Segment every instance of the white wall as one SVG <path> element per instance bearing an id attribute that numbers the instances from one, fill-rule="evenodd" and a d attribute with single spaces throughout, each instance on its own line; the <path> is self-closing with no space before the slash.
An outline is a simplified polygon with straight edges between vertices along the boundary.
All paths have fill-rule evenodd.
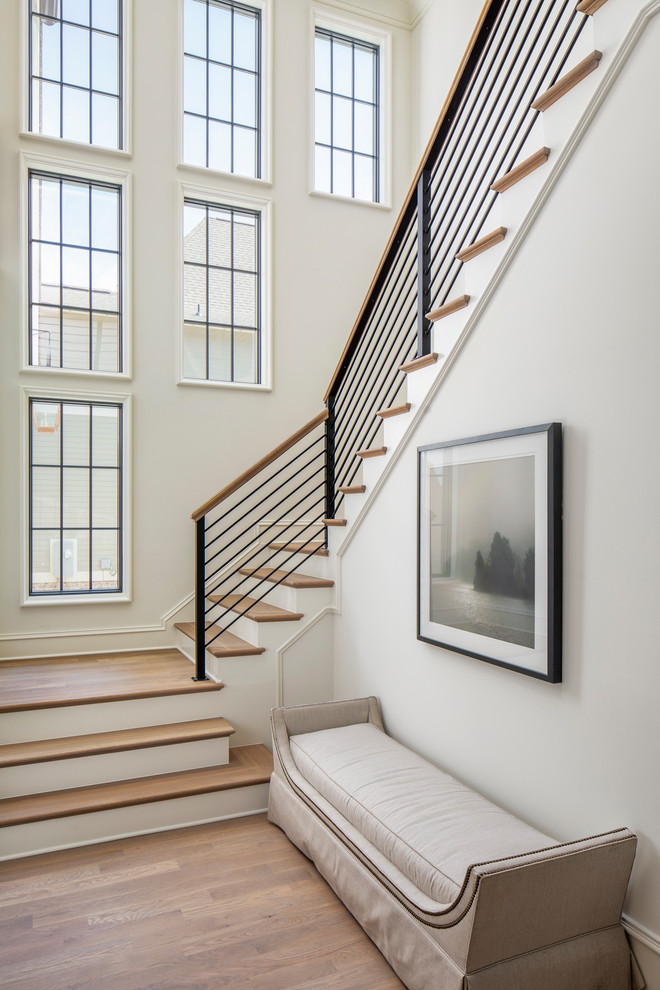
<path id="1" fill-rule="evenodd" d="M 392 32 L 393 149 L 391 210 L 309 196 L 312 0 L 278 0 L 270 3 L 273 44 L 272 185 L 177 168 L 178 0 L 132 0 L 132 158 L 86 149 L 79 150 L 32 136 L 20 137 L 21 59 L 20 2 L 3 4 L 3 26 L 0 35 L 0 244 L 1 264 L 0 348 L 0 551 L 0 657 L 165 644 L 172 634 L 139 632 L 160 627 L 161 617 L 193 591 L 193 525 L 188 516 L 194 508 L 322 409 L 322 397 L 390 232 L 410 178 L 409 93 L 409 31 L 401 17 L 402 0 L 366 3 L 364 15 L 340 5 L 339 13 L 369 26 L 369 6 L 379 29 Z M 21 317 L 19 151 L 69 157 L 132 171 L 133 379 L 130 383 L 98 382 L 101 391 L 129 391 L 133 396 L 133 601 L 129 604 L 20 607 L 21 485 L 20 385 L 60 388 L 96 388 L 94 380 L 20 372 Z M 179 324 L 176 315 L 178 185 L 183 181 L 273 201 L 273 392 L 176 385 Z M 68 636 L 69 631 L 126 629 L 112 638 Z M 34 633 L 54 635 L 35 640 Z"/>
<path id="2" fill-rule="evenodd" d="M 442 109 L 449 90 L 484 5 L 483 0 L 461 0 L 455 3 L 444 0 L 432 0 L 431 4 L 423 9 L 423 15 L 413 30 L 411 58 L 412 80 L 412 94 L 417 108 L 413 120 L 412 148 L 413 168 L 417 166 Z"/>
<path id="3" fill-rule="evenodd" d="M 398 738 L 532 824 L 564 841 L 625 824 L 639 835 L 639 849 L 625 910 L 632 921 L 650 931 L 649 942 L 660 949 L 660 767 L 658 609 L 660 544 L 658 443 L 660 342 L 654 289 L 658 282 L 655 234 L 660 218 L 657 166 L 660 142 L 652 96 L 660 84 L 660 17 L 656 17 L 635 49 L 468 342 L 393 469 L 342 559 L 342 606 L 335 627 L 335 697 L 375 694 L 380 698 L 387 727 Z M 563 683 L 553 686 L 416 640 L 416 449 L 418 445 L 555 421 L 565 428 Z M 651 990 L 660 988 L 660 957 L 647 946 L 635 942 Z"/>

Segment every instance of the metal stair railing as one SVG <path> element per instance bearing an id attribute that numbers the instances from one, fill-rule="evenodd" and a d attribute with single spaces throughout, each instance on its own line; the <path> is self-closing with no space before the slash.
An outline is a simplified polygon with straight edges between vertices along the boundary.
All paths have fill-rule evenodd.
<path id="1" fill-rule="evenodd" d="M 456 255 L 489 231 L 488 224 L 498 194 L 490 186 L 515 165 L 538 117 L 532 102 L 559 79 L 589 17 L 576 9 L 576 0 L 490 0 L 484 8 L 357 319 L 325 395 L 326 410 L 192 514 L 196 524 L 196 677 L 205 678 L 205 651 L 276 585 L 303 565 L 301 551 L 328 547 L 323 518 L 334 518 L 345 496 L 338 489 L 352 485 L 361 466 L 355 452 L 371 447 L 381 426 L 376 413 L 394 403 L 406 380 L 401 365 L 430 352 L 432 324 L 426 314 L 449 301 L 463 265 Z M 280 573 L 275 581 L 253 574 L 271 565 Z M 230 613 L 225 600 L 232 595 Z"/>
<path id="2" fill-rule="evenodd" d="M 325 410 L 190 515 L 196 525 L 195 637 L 196 679 L 206 678 L 205 652 L 251 608 L 304 563 L 304 559 L 296 562 L 296 556 L 312 549 L 326 547 L 326 534 L 322 524 L 325 504 L 326 439 L 324 425 L 328 414 Z M 275 580 L 263 576 L 263 569 L 279 571 Z"/>
<path id="3" fill-rule="evenodd" d="M 558 79 L 587 21 L 587 15 L 577 12 L 575 0 L 498 0 L 487 4 L 399 217 L 397 224 L 327 391 L 331 486 L 327 492 L 326 517 L 334 517 L 344 497 L 338 488 L 352 485 L 361 466 L 355 452 L 372 446 L 381 424 L 375 413 L 391 404 L 403 389 L 405 374 L 400 367 L 412 358 L 430 353 L 432 324 L 425 315 L 449 301 L 463 265 L 456 254 L 488 231 L 488 222 L 497 197 L 490 185 L 515 164 L 539 114 L 531 106 L 536 98 Z"/>

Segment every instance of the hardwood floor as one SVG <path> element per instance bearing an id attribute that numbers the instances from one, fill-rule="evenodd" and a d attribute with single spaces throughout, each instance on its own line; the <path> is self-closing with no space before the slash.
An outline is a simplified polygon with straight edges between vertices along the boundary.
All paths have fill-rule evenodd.
<path id="1" fill-rule="evenodd" d="M 309 861 L 262 815 L 80 848 L 0 864 L 0 969 L 3 990 L 229 990 L 401 990 L 404 985 Z"/>

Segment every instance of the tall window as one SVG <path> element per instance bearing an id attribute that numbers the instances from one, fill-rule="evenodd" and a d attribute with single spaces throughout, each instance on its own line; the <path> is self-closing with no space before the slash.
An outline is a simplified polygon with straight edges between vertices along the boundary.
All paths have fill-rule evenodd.
<path id="1" fill-rule="evenodd" d="M 28 189 L 29 239 L 28 287 L 30 304 L 29 361 L 31 365 L 101 372 L 121 372 L 121 187 L 38 172 L 30 172 Z"/>
<path id="2" fill-rule="evenodd" d="M 122 77 L 121 28 L 121 0 L 24 0 L 30 3 L 30 79 L 29 130 L 54 137 L 116 149 L 122 148 L 121 81 Z"/>
<path id="3" fill-rule="evenodd" d="M 256 212 L 185 199 L 183 229 L 183 335 L 184 339 L 183 376 L 188 379 L 257 384 L 261 381 L 261 317 L 260 254 L 261 216 Z"/>
<path id="4" fill-rule="evenodd" d="M 315 188 L 320 191 L 373 202 L 379 202 L 379 47 L 317 27 L 315 35 Z"/>
<path id="5" fill-rule="evenodd" d="M 122 588 L 122 463 L 122 410 L 120 404 L 30 399 L 29 487 L 30 596 L 67 593 L 120 592 Z"/>
<path id="6" fill-rule="evenodd" d="M 183 158 L 186 163 L 251 177 L 261 177 L 260 123 L 261 113 L 261 11 L 238 3 L 215 0 L 184 0 L 184 29 Z"/>

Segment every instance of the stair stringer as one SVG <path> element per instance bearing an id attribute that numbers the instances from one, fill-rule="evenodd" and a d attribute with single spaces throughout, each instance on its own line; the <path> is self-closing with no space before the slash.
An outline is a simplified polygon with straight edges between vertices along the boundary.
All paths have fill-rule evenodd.
<path id="1" fill-rule="evenodd" d="M 524 180 L 528 192 L 534 190 L 532 200 L 517 226 L 508 230 L 506 239 L 489 252 L 466 264 L 479 267 L 487 280 L 468 308 L 455 313 L 434 328 L 434 350 L 438 352 L 437 365 L 416 373 L 412 406 L 404 430 L 400 432 L 397 442 L 388 447 L 386 455 L 371 462 L 369 480 L 366 493 L 357 497 L 362 503 L 354 517 L 350 511 L 351 521 L 347 529 L 332 534 L 329 541 L 330 561 L 335 564 L 336 613 L 341 614 L 342 593 L 341 559 L 420 422 L 456 362 L 527 236 L 616 80 L 652 18 L 660 12 L 660 0 L 653 0 L 637 9 L 619 47 L 611 53 L 604 53 L 597 79 L 583 109 L 560 148 L 555 143 L 548 164 Z M 506 205 L 497 204 L 494 217 L 506 216 Z M 520 210 L 520 195 L 516 190 L 513 210 Z M 543 169 L 548 169 L 542 182 L 538 179 Z M 626 13 L 619 9 L 616 14 L 621 20 Z M 495 251 L 497 260 L 493 269 L 492 259 Z M 475 277 L 469 272 L 465 282 Z M 631 7 L 635 0 L 630 0 L 625 6 Z M 550 126 L 556 131 L 556 119 Z M 554 106 L 545 113 L 553 114 Z M 386 442 L 392 442 L 386 433 Z M 492 271 L 487 275 L 489 263 Z"/>

